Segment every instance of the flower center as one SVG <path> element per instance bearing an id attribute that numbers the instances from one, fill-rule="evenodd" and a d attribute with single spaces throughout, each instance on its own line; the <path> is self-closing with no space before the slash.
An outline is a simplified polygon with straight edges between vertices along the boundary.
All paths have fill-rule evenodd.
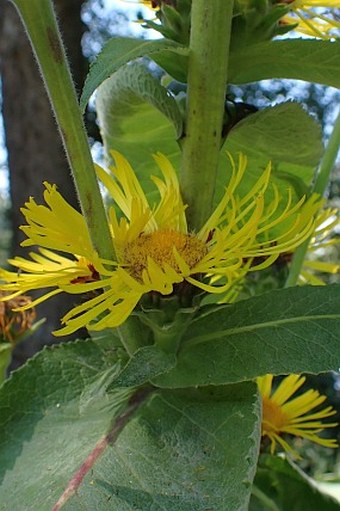
<path id="1" fill-rule="evenodd" d="M 262 422 L 263 434 L 269 435 L 272 433 L 277 433 L 282 432 L 282 430 L 287 424 L 287 418 L 283 411 L 282 412 L 282 407 L 277 404 L 270 399 L 266 398 L 263 398 L 263 418 Z"/>
<path id="2" fill-rule="evenodd" d="M 149 234 L 142 234 L 136 239 L 126 245 L 123 256 L 124 263 L 129 265 L 131 274 L 137 278 L 141 277 L 142 272 L 148 265 L 148 256 L 161 267 L 166 263 L 176 271 L 180 271 L 174 252 L 174 247 L 191 270 L 207 253 L 207 248 L 204 242 L 203 242 L 193 235 L 180 233 L 169 229 L 167 230 L 159 230 Z"/>

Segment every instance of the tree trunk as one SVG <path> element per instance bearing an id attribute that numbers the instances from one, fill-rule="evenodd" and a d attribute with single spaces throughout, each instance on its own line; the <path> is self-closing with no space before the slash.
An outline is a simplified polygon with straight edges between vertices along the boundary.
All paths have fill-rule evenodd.
<path id="1" fill-rule="evenodd" d="M 27 200 L 29 196 L 34 196 L 38 202 L 42 202 L 43 181 L 57 184 L 58 189 L 68 202 L 78 208 L 77 198 L 62 144 L 38 68 L 32 53 L 31 47 L 21 21 L 14 7 L 6 0 L 0 0 L 0 68 L 2 79 L 3 112 L 5 131 L 5 140 L 8 153 L 8 164 L 10 171 L 10 195 L 12 203 L 11 217 L 13 229 L 12 254 L 27 255 L 27 251 L 19 246 L 24 236 L 18 228 L 24 221 L 19 209 Z M 86 71 L 86 63 L 81 51 L 81 39 L 84 28 L 80 18 L 80 10 L 84 0 L 56 0 L 55 5 L 77 89 L 81 89 Z M 36 335 L 28 341 L 30 352 L 35 351 L 43 344 L 55 341 L 50 332 L 60 326 L 60 317 L 74 304 L 75 298 L 62 295 L 40 305 L 37 312 L 40 317 L 47 317 L 46 322 Z"/>

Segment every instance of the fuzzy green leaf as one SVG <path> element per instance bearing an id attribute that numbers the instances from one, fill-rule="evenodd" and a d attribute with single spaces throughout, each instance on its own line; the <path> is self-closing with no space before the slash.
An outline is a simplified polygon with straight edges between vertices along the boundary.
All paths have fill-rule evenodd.
<path id="1" fill-rule="evenodd" d="M 276 177 L 290 174 L 308 187 L 323 152 L 322 137 L 320 126 L 314 120 L 298 103 L 288 102 L 264 109 L 248 116 L 232 129 L 224 148 L 233 153 L 242 152 L 252 161 L 273 162 L 273 172 Z"/>
<path id="2" fill-rule="evenodd" d="M 115 149 L 124 155 L 135 170 L 142 183 L 144 182 L 146 191 L 151 184 L 150 175 L 157 174 L 159 170 L 151 155 L 159 151 L 170 157 L 175 154 L 175 158 L 171 158 L 175 164 L 179 161 L 180 152 L 176 140 L 182 132 L 182 117 L 175 100 L 168 92 L 142 65 L 136 63 L 122 68 L 102 84 L 98 91 L 96 104 L 99 122 L 106 152 L 109 157 L 110 150 Z"/>
<path id="3" fill-rule="evenodd" d="M 340 69 L 339 65 L 340 55 L 340 45 L 338 41 L 334 42 L 315 40 L 291 39 L 279 41 L 270 41 L 248 46 L 238 51 L 234 51 L 230 55 L 228 78 L 230 83 L 239 84 L 274 78 L 283 78 L 298 79 L 327 85 L 340 88 Z"/>
<path id="4" fill-rule="evenodd" d="M 331 497 L 318 489 L 317 483 L 300 470 L 291 460 L 282 457 L 267 455 L 262 455 L 260 461 L 257 473 L 255 479 L 255 486 L 274 503 L 273 509 L 280 511 L 340 511 L 340 504 Z M 263 505 L 259 498 L 254 495 L 251 498 L 250 511 L 270 511 L 269 507 Z"/>
<path id="5" fill-rule="evenodd" d="M 156 53 L 151 55 L 152 60 L 161 67 L 172 77 L 179 82 L 183 83 L 187 83 L 188 57 L 189 49 L 183 46 L 175 52 L 171 51 Z"/>
<path id="6" fill-rule="evenodd" d="M 176 368 L 154 380 L 157 385 L 174 388 L 198 385 L 221 384 L 247 380 L 266 373 L 281 374 L 306 372 L 315 373 L 338 369 L 340 361 L 340 285 L 318 287 L 306 286 L 270 292 L 235 304 L 206 307 L 192 323 L 184 335 Z"/>
<path id="7" fill-rule="evenodd" d="M 108 395 L 106 391 L 107 385 L 118 372 L 120 367 L 116 361 L 115 350 L 109 349 L 101 350 L 93 341 L 80 341 L 46 349 L 13 374 L 0 390 L 0 511 L 20 511 L 25 509 L 50 510 L 63 490 L 69 478 L 89 453 L 97 441 L 107 430 L 115 413 L 119 411 L 130 394 L 124 389 Z"/>
<path id="8" fill-rule="evenodd" d="M 147 382 L 151 379 L 169 370 L 175 366 L 176 360 L 175 356 L 165 353 L 155 346 L 145 346 L 136 351 L 118 376 L 113 381 L 108 390 L 120 387 L 134 387 L 145 384 Z"/>
<path id="9" fill-rule="evenodd" d="M 259 440 L 259 405 L 254 384 L 242 384 L 228 387 L 175 391 L 163 391 L 153 397 L 151 401 L 142 407 L 139 414 L 124 429 L 114 447 L 105 453 L 77 493 L 65 507 L 65 511 L 81 511 L 88 509 L 131 511 L 206 511 L 210 509 L 216 511 L 231 511 L 248 510 L 249 495 L 256 465 Z"/>
<path id="10" fill-rule="evenodd" d="M 242 181 L 238 189 L 238 193 L 246 192 L 259 178 L 270 161 L 272 165 L 272 178 L 284 198 L 287 193 L 287 185 L 293 187 L 299 199 L 306 192 L 314 176 L 315 170 L 321 158 L 323 149 L 321 131 L 319 126 L 312 117 L 307 114 L 299 104 L 291 102 L 281 104 L 262 110 L 250 115 L 236 125 L 231 131 L 224 145 L 223 149 L 230 152 L 236 161 L 237 154 L 241 152 L 246 155 L 248 160 L 247 173 L 247 179 Z M 222 194 L 226 174 L 225 166 L 220 165 L 220 169 L 217 188 L 218 192 L 217 199 Z"/>
<path id="11" fill-rule="evenodd" d="M 160 56 L 165 55 L 165 58 L 169 52 L 176 59 L 178 55 L 186 55 L 187 49 L 182 45 L 173 41 L 165 39 L 161 39 L 152 41 L 144 41 L 139 39 L 129 38 L 112 38 L 106 44 L 91 67 L 85 83 L 80 102 L 80 106 L 84 111 L 91 95 L 101 83 L 108 78 L 123 65 L 131 61 L 141 57 L 151 57 L 156 55 Z"/>
<path id="12" fill-rule="evenodd" d="M 247 510 L 257 460 L 260 436 L 260 406 L 256 387 L 252 382 L 238 385 L 186 390 L 158 390 L 146 401 L 121 433 L 114 447 L 108 447 L 87 475 L 77 492 L 63 508 L 67 511 L 100 510 L 139 511 L 205 511 L 209 509 L 224 511 L 227 502 L 229 511 Z M 107 387 L 119 370 L 114 349 L 105 342 L 105 348 L 100 348 L 100 342 L 82 341 L 46 349 L 13 374 L 0 390 L 0 511 L 40 510 L 50 511 L 71 478 L 102 435 L 106 433 L 113 417 L 122 412 L 127 399 L 132 394 L 123 390 L 106 393 Z"/>

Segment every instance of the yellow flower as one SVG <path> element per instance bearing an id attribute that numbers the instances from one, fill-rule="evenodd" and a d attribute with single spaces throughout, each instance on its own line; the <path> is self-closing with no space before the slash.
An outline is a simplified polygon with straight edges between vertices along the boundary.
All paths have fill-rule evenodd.
<path id="1" fill-rule="evenodd" d="M 307 200 L 303 198 L 293 206 L 290 193 L 285 205 L 276 187 L 271 185 L 270 177 L 271 171 L 270 164 L 246 195 L 240 197 L 236 191 L 243 178 L 247 163 L 246 156 L 239 155 L 238 167 L 231 158 L 232 175 L 223 197 L 208 220 L 197 233 L 189 233 L 176 173 L 168 160 L 161 153 L 154 156 L 163 177 L 151 177 L 159 193 L 158 202 L 150 205 L 129 163 L 117 151 L 112 153 L 116 164 L 109 174 L 98 166 L 97 173 L 116 205 L 109 210 L 110 226 L 117 257 L 110 261 L 101 260 L 92 247 L 86 225 L 82 216 L 67 204 L 54 187 L 47 184 L 44 196 L 47 206 L 37 204 L 31 199 L 22 210 L 28 224 L 22 228 L 28 237 L 24 245 L 41 245 L 40 253 L 31 253 L 31 261 L 21 258 L 11 259 L 10 263 L 19 269 L 20 273 L 1 271 L 0 276 L 5 282 L 0 288 L 15 296 L 30 289 L 52 288 L 46 294 L 34 301 L 33 306 L 59 292 L 78 293 L 91 293 L 87 300 L 70 310 L 61 321 L 66 325 L 56 335 L 68 334 L 84 326 L 94 330 L 120 326 L 131 313 L 143 295 L 152 291 L 164 295 L 181 292 L 181 283 L 185 281 L 192 286 L 211 293 L 225 293 L 248 272 L 268 267 L 283 252 L 292 250 L 314 232 L 314 216 L 320 205 L 320 199 L 314 195 Z M 70 254 L 71 258 L 52 252 L 53 249 Z"/>
<path id="2" fill-rule="evenodd" d="M 274 453 L 277 445 L 281 447 L 286 451 L 296 454 L 292 448 L 281 436 L 287 434 L 305 438 L 323 446 L 334 448 L 338 447 L 336 439 L 328 439 L 320 437 L 319 434 L 323 429 L 334 427 L 338 425 L 337 423 L 326 423 L 322 420 L 333 415 L 337 412 L 330 406 L 329 406 L 320 411 L 311 412 L 326 400 L 326 396 L 320 395 L 318 391 L 311 389 L 295 397 L 293 396 L 303 384 L 306 378 L 302 376 L 293 374 L 288 376 L 283 379 L 277 388 L 273 392 L 272 385 L 273 375 L 269 374 L 265 376 L 257 378 L 257 382 L 262 399 L 263 406 L 262 429 L 262 437 L 268 437 L 271 442 L 271 453 Z"/>
<path id="3" fill-rule="evenodd" d="M 296 30 L 310 36 L 327 39 L 339 36 L 340 23 L 329 9 L 333 9 L 340 8 L 340 0 L 278 0 L 280 1 L 277 3 L 288 4 L 291 10 L 292 15 L 287 15 L 282 18 L 282 23 L 293 24 L 299 23 L 294 30 Z"/>
<path id="4" fill-rule="evenodd" d="M 334 208 L 328 208 L 320 211 L 316 219 L 316 224 L 314 233 L 308 248 L 307 259 L 305 259 L 299 279 L 299 284 L 325 285 L 324 281 L 316 273 L 323 273 L 334 274 L 340 272 L 340 264 L 331 262 L 318 260 L 320 256 L 324 256 L 325 250 L 332 246 L 339 243 L 339 239 L 334 237 L 334 230 L 339 225 L 340 219 L 338 210 Z"/>

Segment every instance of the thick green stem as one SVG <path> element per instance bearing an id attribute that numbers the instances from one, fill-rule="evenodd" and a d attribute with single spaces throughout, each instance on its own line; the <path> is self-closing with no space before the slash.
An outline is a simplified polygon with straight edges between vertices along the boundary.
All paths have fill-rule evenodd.
<path id="1" fill-rule="evenodd" d="M 188 212 L 188 224 L 191 229 L 198 230 L 210 216 L 215 187 L 218 163 L 221 144 L 228 62 L 229 46 L 233 6 L 233 0 L 192 0 L 192 6 L 188 85 L 187 115 L 181 167 L 181 189 L 185 203 L 189 205 Z"/>
<path id="2" fill-rule="evenodd" d="M 340 109 L 330 138 L 324 153 L 319 169 L 312 191 L 312 192 L 317 193 L 322 196 L 327 188 L 332 170 L 337 157 L 340 145 Z M 294 255 L 289 274 L 286 283 L 286 287 L 290 287 L 296 285 L 299 277 L 308 248 L 310 241 L 309 237 L 303 244 L 299 246 Z"/>
<path id="3" fill-rule="evenodd" d="M 12 0 L 22 18 L 25 27 L 29 36 L 54 111 L 76 186 L 82 211 L 86 219 L 93 244 L 100 256 L 109 259 L 113 254 L 113 248 L 105 211 L 95 173 L 87 138 L 74 87 L 57 24 L 51 0 Z"/>

